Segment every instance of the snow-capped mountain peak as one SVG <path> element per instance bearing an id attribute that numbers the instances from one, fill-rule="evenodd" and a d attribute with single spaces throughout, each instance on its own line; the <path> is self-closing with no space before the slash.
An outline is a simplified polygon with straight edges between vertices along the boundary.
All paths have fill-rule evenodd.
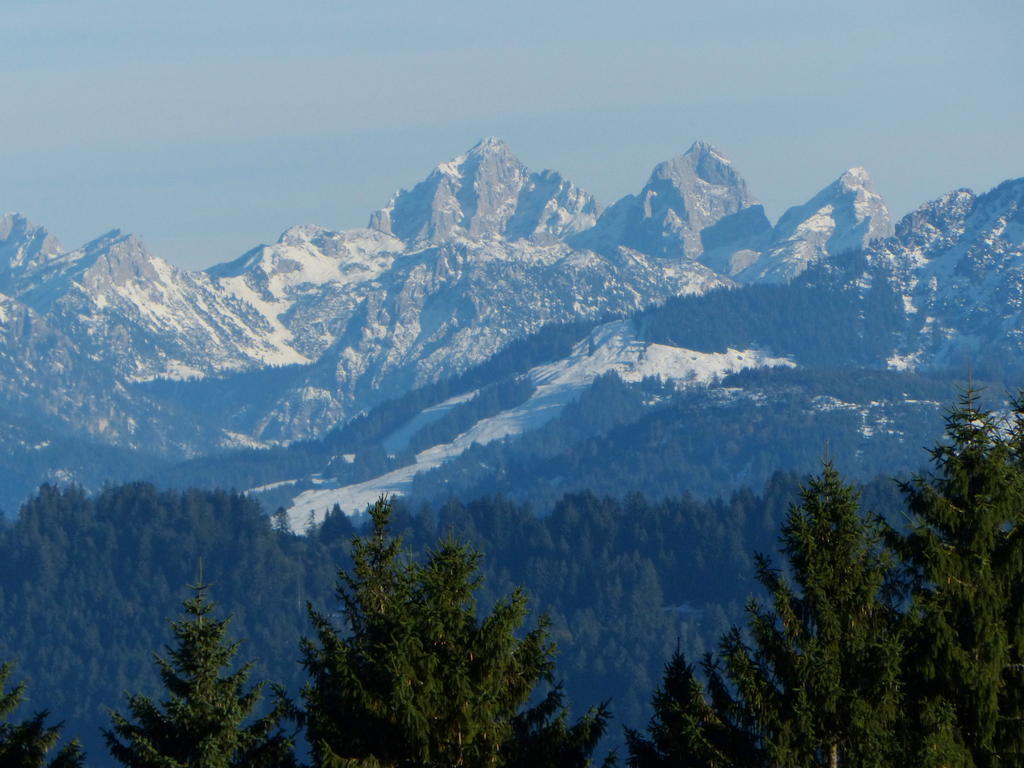
<path id="1" fill-rule="evenodd" d="M 950 243 L 963 232 L 965 221 L 975 204 L 976 196 L 970 189 L 962 188 L 947 193 L 939 198 L 924 204 L 905 216 L 896 224 L 895 235 L 903 243 L 914 248 L 929 249 L 943 241 Z"/>
<path id="2" fill-rule="evenodd" d="M 711 187 L 722 187 L 722 194 L 737 188 L 744 197 L 744 203 L 753 200 L 747 198 L 746 184 L 735 170 L 732 161 L 709 142 L 697 140 L 685 152 L 657 165 L 650 176 L 649 183 L 657 179 L 667 178 L 672 180 L 681 191 L 698 181 L 703 182 Z"/>
<path id="3" fill-rule="evenodd" d="M 466 153 L 436 167 L 425 179 L 411 189 L 398 192 L 385 207 L 371 215 L 369 226 L 411 244 L 439 243 L 462 238 L 475 240 L 499 237 L 517 239 L 525 237 L 560 238 L 591 226 L 596 219 L 597 206 L 593 198 L 551 171 L 532 173 L 511 151 L 503 141 L 494 137 L 483 139 Z"/>
<path id="4" fill-rule="evenodd" d="M 64 252 L 64 248 L 58 239 L 42 227 L 34 224 L 21 214 L 10 213 L 0 216 L 0 292 L 14 295 L 18 292 L 19 284 L 25 274 L 37 270 Z"/>
<path id="5" fill-rule="evenodd" d="M 842 174 L 837 181 L 842 186 L 848 189 L 870 188 L 871 184 L 870 173 L 863 167 L 858 166 L 849 169 Z"/>
<path id="6" fill-rule="evenodd" d="M 638 195 L 629 195 L 607 209 L 593 229 L 580 235 L 574 242 L 579 246 L 607 252 L 622 246 L 658 257 L 698 259 L 704 251 L 700 233 L 725 218 L 758 204 L 730 160 L 709 143 L 698 140 L 685 152 L 655 166 L 645 186 Z"/>
<path id="7" fill-rule="evenodd" d="M 314 225 L 291 226 L 275 241 L 201 273 L 179 269 L 150 253 L 139 238 L 114 230 L 70 252 L 21 215 L 0 216 L 0 293 L 10 296 L 2 308 L 12 344 L 21 344 L 14 317 L 58 337 L 66 371 L 76 360 L 129 390 L 129 383 L 156 378 L 213 377 L 275 366 L 304 365 L 254 377 L 273 382 L 264 399 L 229 415 L 231 434 L 266 443 L 312 437 L 382 400 L 465 370 L 545 324 L 623 315 L 670 298 L 743 282 L 787 281 L 817 260 L 864 248 L 868 286 L 876 277 L 899 290 L 907 317 L 925 324 L 896 354 L 905 360 L 953 359 L 955 334 L 962 330 L 1016 344 L 1024 282 L 1024 180 L 1010 181 L 982 196 L 960 189 L 904 218 L 896 237 L 884 203 L 861 167 L 846 171 L 804 204 L 788 210 L 774 229 L 729 158 L 703 140 L 655 167 L 640 193 L 627 196 L 600 215 L 594 199 L 555 171 L 531 172 L 499 139 L 487 138 L 444 164 L 372 216 L 372 228 L 337 232 Z"/>
<path id="8" fill-rule="evenodd" d="M 771 244 L 753 264 L 736 276 L 742 282 L 784 282 L 803 272 L 808 266 L 829 255 L 836 255 L 864 248 L 872 241 L 891 236 L 894 230 L 888 210 L 880 195 L 875 192 L 868 171 L 857 166 L 848 170 L 805 203 L 788 209 L 779 220 L 775 228 Z"/>

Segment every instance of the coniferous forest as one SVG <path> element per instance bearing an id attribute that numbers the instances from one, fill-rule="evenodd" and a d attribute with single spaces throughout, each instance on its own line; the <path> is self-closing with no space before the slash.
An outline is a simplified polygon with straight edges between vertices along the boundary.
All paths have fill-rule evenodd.
<path id="1" fill-rule="evenodd" d="M 1024 760 L 1023 598 L 1019 586 L 1024 566 L 1024 408 L 998 418 L 968 389 L 947 417 L 945 438 L 930 451 L 930 470 L 900 483 L 884 478 L 854 489 L 826 455 L 820 473 L 804 479 L 778 474 L 760 491 L 742 490 L 725 499 L 565 496 L 547 516 L 499 497 L 415 509 L 382 498 L 360 522 L 337 512 L 303 537 L 289 533 L 244 495 L 219 491 L 161 491 L 146 483 L 109 487 L 97 494 L 45 485 L 0 532 L 0 765 L 253 766 L 319 765 L 410 766 L 572 766 L 616 761 L 636 766 L 1013 766 Z"/>

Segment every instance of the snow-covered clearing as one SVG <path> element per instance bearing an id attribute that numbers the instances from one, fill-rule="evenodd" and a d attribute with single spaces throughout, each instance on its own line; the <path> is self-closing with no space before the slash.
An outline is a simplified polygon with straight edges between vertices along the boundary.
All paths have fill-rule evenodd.
<path id="1" fill-rule="evenodd" d="M 674 382 L 680 387 L 711 383 L 722 376 L 752 367 L 794 366 L 788 358 L 772 357 L 759 350 L 728 350 L 722 353 L 705 353 L 678 347 L 648 343 L 640 339 L 632 321 L 622 320 L 600 326 L 576 346 L 567 358 L 531 369 L 528 373 L 537 389 L 525 403 L 480 421 L 449 443 L 431 447 L 416 455 L 415 462 L 375 478 L 348 486 L 307 490 L 293 499 L 288 515 L 292 530 L 303 532 L 311 520 L 318 521 L 336 504 L 347 514 L 360 513 L 381 494 L 400 495 L 408 491 L 416 474 L 433 469 L 462 453 L 475 443 L 482 445 L 539 428 L 553 419 L 599 376 L 613 371 L 626 382 L 637 382 L 651 376 Z M 474 391 L 448 400 L 423 412 L 387 438 L 386 444 L 396 449 L 407 443 L 417 429 L 437 418 L 452 407 L 473 397 Z"/>

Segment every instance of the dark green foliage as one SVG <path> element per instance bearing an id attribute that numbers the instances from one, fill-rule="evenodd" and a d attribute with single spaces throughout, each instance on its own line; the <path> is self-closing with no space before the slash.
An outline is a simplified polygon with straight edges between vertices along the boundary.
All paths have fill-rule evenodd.
<path id="1" fill-rule="evenodd" d="M 11 663 L 0 664 L 0 766 L 5 768 L 78 768 L 83 765 L 84 756 L 77 741 L 73 741 L 61 748 L 51 760 L 47 760 L 47 754 L 55 748 L 60 738 L 62 725 L 47 725 L 48 713 L 43 710 L 22 723 L 12 723 L 8 720 L 22 702 L 25 692 L 24 682 L 8 691 L 6 685 L 12 669 Z"/>
<path id="2" fill-rule="evenodd" d="M 946 420 L 946 442 L 931 451 L 936 474 L 903 485 L 913 526 L 908 535 L 896 538 L 896 545 L 911 569 L 914 603 L 908 621 L 912 630 L 908 676 L 922 732 L 916 749 L 923 764 L 941 753 L 959 764 L 986 767 L 1019 765 L 1024 756 L 1024 705 L 1022 585 L 1024 581 L 1024 478 L 1021 449 L 1022 417 L 1020 410 L 1009 434 L 993 415 L 979 405 L 977 392 L 968 388 Z"/>
<path id="3" fill-rule="evenodd" d="M 0 658 L 18 658 L 22 673 L 32 680 L 33 700 L 66 720 L 66 733 L 78 736 L 99 766 L 107 753 L 98 731 L 127 689 L 156 698 L 162 690 L 150 653 L 166 643 L 166 617 L 179 613 L 181 584 L 193 580 L 197 559 L 202 558 L 220 604 L 233 615 L 232 632 L 246 639 L 245 656 L 256 660 L 255 677 L 280 681 L 296 696 L 304 678 L 295 643 L 307 623 L 306 600 L 326 606 L 336 582 L 336 567 L 348 567 L 352 521 L 338 512 L 308 537 L 281 533 L 250 499 L 223 492 L 161 492 L 144 483 L 110 488 L 92 497 L 77 489 L 42 488 L 7 527 L 0 527 Z M 550 615 L 552 637 L 559 645 L 558 674 L 572 703 L 612 700 L 617 721 L 635 726 L 648 720 L 650 695 L 679 637 L 688 656 L 699 657 L 741 615 L 743 599 L 753 588 L 751 550 L 771 548 L 797 485 L 796 477 L 778 474 L 760 493 L 741 491 L 711 503 L 687 496 L 652 501 L 635 494 L 619 500 L 582 493 L 560 499 L 550 514 L 539 516 L 528 506 L 493 497 L 409 513 L 407 504 L 395 504 L 393 527 L 419 556 L 436 543 L 439 533 L 452 529 L 461 540 L 484 550 L 478 604 L 484 612 L 520 584 L 533 607 Z M 874 508 L 900 503 L 891 481 L 870 485 Z M 620 743 L 620 729 L 612 724 L 600 748 L 602 753 Z"/>
<path id="4" fill-rule="evenodd" d="M 563 755 L 557 765 L 585 766 L 608 717 L 603 710 L 592 713 L 582 724 L 566 728 L 559 697 L 549 698 L 516 721 L 538 684 L 552 676 L 554 651 L 545 621 L 524 635 L 516 636 L 527 615 L 525 595 L 519 590 L 496 602 L 489 614 L 478 620 L 474 594 L 479 586 L 479 555 L 449 536 L 420 565 L 408 559 L 399 541 L 389 536 L 391 504 L 382 498 L 370 511 L 373 528 L 367 537 L 354 539 L 352 571 L 340 573 L 339 596 L 344 627 L 340 633 L 328 617 L 310 608 L 317 640 L 303 642 L 303 658 L 311 679 L 303 692 L 306 727 L 316 763 L 335 766 L 496 766 L 508 764 L 508 756 L 528 749 L 516 743 L 516 736 L 527 738 L 532 748 L 551 740 L 551 756 Z"/>
<path id="5" fill-rule="evenodd" d="M 263 696 L 263 682 L 245 689 L 253 666 L 249 662 L 230 672 L 239 644 L 227 638 L 229 620 L 210 617 L 216 606 L 206 598 L 207 588 L 201 578 L 192 588 L 192 596 L 184 602 L 184 617 L 170 623 L 176 643 L 167 649 L 167 657 L 155 656 L 167 698 L 158 703 L 141 694 L 128 695 L 129 716 L 111 712 L 111 728 L 104 733 L 110 753 L 120 763 L 131 768 L 282 768 L 292 763 L 292 740 L 281 730 L 281 721 L 288 707 L 281 699 L 270 713 L 256 719 L 253 714 Z"/>
<path id="6" fill-rule="evenodd" d="M 315 540 L 276 533 L 258 505 L 241 496 L 224 492 L 161 492 L 144 483 L 109 488 L 93 497 L 73 488 L 45 487 L 23 507 L 14 525 L 0 531 L 0 657 L 19 658 L 19 668 L 32 680 L 33 699 L 65 720 L 68 732 L 79 737 L 94 761 L 102 761 L 106 751 L 99 730 L 127 690 L 157 698 L 163 689 L 150 655 L 167 642 L 167 617 L 176 615 L 180 607 L 180 586 L 193 580 L 198 559 L 206 564 L 207 578 L 217 584 L 218 598 L 234 617 L 232 628 L 246 640 L 247 655 L 256 660 L 255 676 L 280 681 L 297 693 L 302 679 L 295 646 L 306 620 L 304 604 L 309 597 L 329 594 L 334 580 L 333 563 L 344 562 L 346 543 L 322 545 Z"/>
<path id="7" fill-rule="evenodd" d="M 712 766 L 724 768 L 752 768 L 764 762 L 763 752 L 755 735 L 748 731 L 743 722 L 735 723 L 733 710 L 718 711 L 713 703 L 709 702 L 705 689 L 694 668 L 678 648 L 665 668 L 662 682 L 652 699 L 655 714 L 650 723 L 647 736 L 628 728 L 626 734 L 630 756 L 629 764 L 638 768 L 667 768 L 671 766 Z M 705 668 L 706 675 L 713 675 L 715 671 L 708 659 Z M 724 692 L 718 692 L 716 702 L 728 703 Z"/>
<path id="8" fill-rule="evenodd" d="M 606 703 L 590 710 L 576 723 L 570 724 L 561 684 L 548 692 L 540 703 L 524 710 L 512 719 L 511 735 L 506 744 L 503 764 L 509 768 L 568 768 L 572 766 L 585 766 L 591 763 L 591 757 L 605 733 L 610 714 Z M 611 752 L 602 763 L 607 768 L 616 764 L 615 755 Z"/>
<path id="9" fill-rule="evenodd" d="M 907 320 L 899 293 L 884 279 L 877 279 L 866 289 L 847 279 L 863 271 L 864 261 L 860 254 L 851 253 L 810 268 L 790 284 L 756 284 L 738 290 L 722 289 L 695 296 L 675 297 L 640 314 L 648 340 L 708 352 L 724 352 L 727 347 L 769 349 L 778 354 L 790 354 L 805 366 L 883 366 Z"/>
<path id="10" fill-rule="evenodd" d="M 654 701 L 655 713 L 648 738 L 630 733 L 632 763 L 637 766 L 778 766 L 796 768 L 819 765 L 881 768 L 897 762 L 902 745 L 895 732 L 902 712 L 899 679 L 902 646 L 897 631 L 897 610 L 887 597 L 892 563 L 881 546 L 881 522 L 860 515 L 856 492 L 842 482 L 831 464 L 826 463 L 823 472 L 804 489 L 800 506 L 791 506 L 780 540 L 792 574 L 793 583 L 761 556 L 757 562 L 758 579 L 771 597 L 771 608 L 754 599 L 749 602 L 747 635 L 734 627 L 721 640 L 719 661 L 708 655 L 703 663 L 706 689 L 680 654 L 672 659 Z"/>
<path id="11" fill-rule="evenodd" d="M 709 503 L 686 497 L 651 502 L 636 494 L 620 500 L 583 493 L 562 498 L 548 517 L 537 517 L 527 507 L 499 498 L 480 499 L 465 505 L 453 502 L 440 509 L 435 528 L 454 531 L 459 538 L 487 548 L 481 602 L 487 606 L 518 584 L 526 587 L 532 604 L 552 616 L 552 633 L 560 648 L 559 670 L 574 701 L 612 700 L 620 722 L 639 723 L 649 716 L 649 693 L 655 686 L 662 664 L 681 636 L 687 652 L 702 653 L 729 624 L 739 618 L 743 599 L 753 587 L 751 549 L 769 547 L 796 488 L 796 478 L 778 475 L 760 496 L 743 491 L 726 500 Z M 419 515 L 402 531 L 415 550 L 426 548 L 436 535 Z"/>

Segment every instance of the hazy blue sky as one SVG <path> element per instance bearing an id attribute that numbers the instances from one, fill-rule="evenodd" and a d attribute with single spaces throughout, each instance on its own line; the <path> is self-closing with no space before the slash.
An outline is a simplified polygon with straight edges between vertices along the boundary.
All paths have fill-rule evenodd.
<path id="1" fill-rule="evenodd" d="M 1005 178 L 1024 176 L 1024 4 L 1018 0 L 858 0 L 573 1 L 343 0 L 0 0 L 0 211 L 20 210 L 74 246 L 114 226 L 140 234 L 160 256 L 192 268 L 226 260 L 300 222 L 336 227 L 364 226 L 371 210 L 486 134 L 503 137 L 529 167 L 558 169 L 606 203 L 640 188 L 652 166 L 703 137 L 731 156 L 774 219 L 788 206 L 802 202 L 850 166 L 865 165 L 896 216 L 958 185 L 984 190 Z"/>

